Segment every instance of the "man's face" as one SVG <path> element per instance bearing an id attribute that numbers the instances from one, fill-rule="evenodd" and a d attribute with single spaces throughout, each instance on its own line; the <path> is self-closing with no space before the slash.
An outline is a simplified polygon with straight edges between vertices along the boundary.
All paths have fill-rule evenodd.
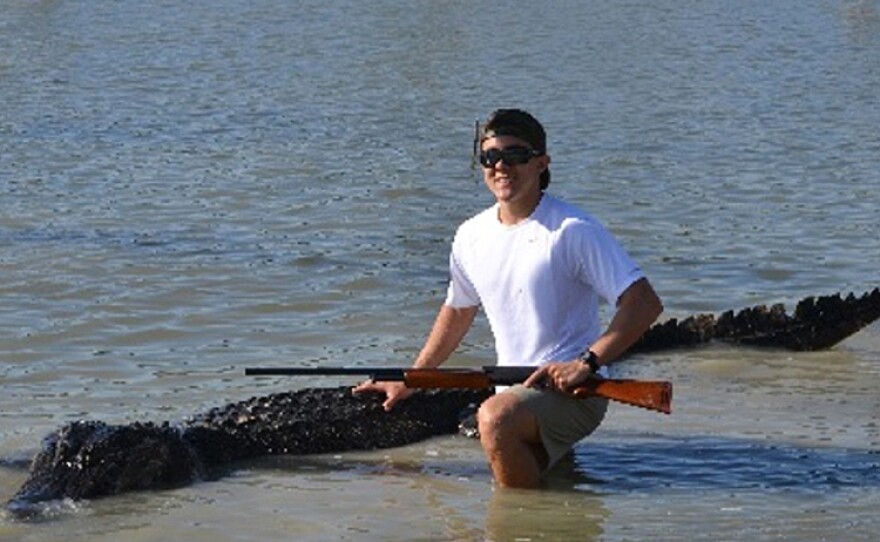
<path id="1" fill-rule="evenodd" d="M 547 155 L 535 156 L 532 148 L 524 141 L 513 136 L 497 136 L 485 139 L 481 145 L 481 155 L 496 159 L 494 165 L 482 164 L 485 183 L 499 203 L 525 203 L 537 200 L 540 194 L 540 176 L 550 163 Z"/>

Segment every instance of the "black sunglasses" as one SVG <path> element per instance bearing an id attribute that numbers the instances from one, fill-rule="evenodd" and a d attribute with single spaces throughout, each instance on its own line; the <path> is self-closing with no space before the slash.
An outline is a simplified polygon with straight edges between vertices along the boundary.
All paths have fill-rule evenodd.
<path id="1" fill-rule="evenodd" d="M 533 158 L 544 154 L 537 150 L 522 146 L 512 146 L 502 149 L 492 148 L 480 152 L 479 156 L 479 160 L 482 166 L 486 168 L 495 167 L 499 161 L 503 161 L 504 164 L 509 166 L 522 165 L 527 163 Z"/>

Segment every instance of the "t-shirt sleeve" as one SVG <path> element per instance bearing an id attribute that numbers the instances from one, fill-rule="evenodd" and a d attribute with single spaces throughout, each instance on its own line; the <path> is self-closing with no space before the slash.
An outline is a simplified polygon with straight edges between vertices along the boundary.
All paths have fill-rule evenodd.
<path id="1" fill-rule="evenodd" d="M 598 222 L 580 222 L 570 228 L 567 245 L 570 259 L 578 279 L 588 282 L 604 300 L 611 305 L 616 305 L 619 298 L 633 283 L 645 276 L 642 270 L 608 230 Z"/>

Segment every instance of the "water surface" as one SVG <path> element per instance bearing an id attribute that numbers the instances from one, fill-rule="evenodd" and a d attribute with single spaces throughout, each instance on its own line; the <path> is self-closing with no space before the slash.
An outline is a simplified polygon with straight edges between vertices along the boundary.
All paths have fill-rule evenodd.
<path id="1" fill-rule="evenodd" d="M 255 364 L 408 364 L 419 348 L 444 293 L 448 245 L 456 224 L 490 203 L 469 161 L 473 121 L 499 106 L 524 106 L 544 121 L 550 136 L 554 192 L 589 209 L 609 226 L 643 266 L 666 303 L 666 317 L 734 309 L 759 303 L 792 303 L 808 295 L 866 291 L 880 285 L 880 132 L 880 8 L 875 1 L 707 2 L 510 3 L 502 7 L 479 2 L 113 2 L 7 0 L 0 2 L 0 342 L 0 496 L 12 496 L 26 474 L 22 466 L 45 434 L 71 419 L 175 420 L 226 402 L 300 386 L 337 383 L 243 378 L 242 367 Z M 800 353 L 714 347 L 636 357 L 618 365 L 619 374 L 675 381 L 675 413 L 670 417 L 615 406 L 604 426 L 553 474 L 544 492 L 497 492 L 475 441 L 449 437 L 397 450 L 315 458 L 272 458 L 243 465 L 226 479 L 180 489 L 57 506 L 46 521 L 31 524 L 0 517 L 0 540 L 278 540 L 829 540 L 870 540 L 878 530 L 880 331 L 876 324 L 828 352 Z M 482 319 L 453 361 L 470 365 L 492 363 L 491 338 Z"/>

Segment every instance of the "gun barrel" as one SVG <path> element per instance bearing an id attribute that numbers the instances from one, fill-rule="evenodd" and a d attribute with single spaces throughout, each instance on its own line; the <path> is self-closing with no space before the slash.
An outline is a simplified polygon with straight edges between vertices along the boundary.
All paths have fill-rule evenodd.
<path id="1" fill-rule="evenodd" d="M 250 367 L 245 369 L 245 376 L 359 376 L 367 376 L 376 380 L 396 380 L 403 381 L 405 377 L 405 370 L 398 368 L 374 368 L 335 367 L 307 368 L 303 367 Z"/>
<path id="2" fill-rule="evenodd" d="M 353 367 L 253 367 L 245 368 L 245 376 L 353 376 L 362 375 L 378 381 L 404 381 L 415 387 L 435 387 L 434 381 L 455 382 L 473 382 L 468 387 L 484 387 L 490 385 L 513 385 L 525 381 L 536 368 L 527 366 L 486 366 L 478 368 L 394 368 L 372 367 L 363 368 Z"/>

